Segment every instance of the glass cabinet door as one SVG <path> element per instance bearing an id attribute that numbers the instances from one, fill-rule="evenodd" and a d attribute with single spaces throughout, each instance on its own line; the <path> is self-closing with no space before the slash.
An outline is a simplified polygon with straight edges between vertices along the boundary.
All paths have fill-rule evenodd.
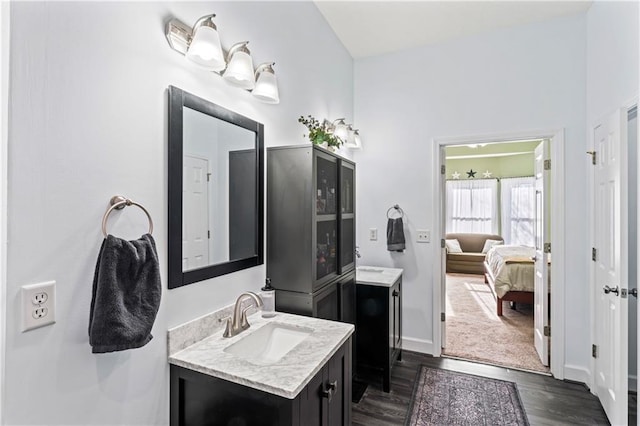
<path id="1" fill-rule="evenodd" d="M 339 207 L 338 190 L 338 159 L 330 155 L 315 150 L 315 193 L 316 197 L 315 234 L 316 257 L 315 268 L 315 289 L 332 280 L 338 272 L 338 253 L 339 249 L 337 212 Z"/>
<path id="2" fill-rule="evenodd" d="M 343 273 L 354 268 L 355 242 L 355 168 L 353 164 L 341 160 L 340 169 L 340 272 Z"/>

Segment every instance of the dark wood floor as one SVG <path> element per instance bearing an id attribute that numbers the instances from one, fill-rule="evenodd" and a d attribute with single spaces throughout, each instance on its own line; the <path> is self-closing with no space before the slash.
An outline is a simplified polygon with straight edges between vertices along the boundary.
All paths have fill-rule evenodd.
<path id="1" fill-rule="evenodd" d="M 392 377 L 391 393 L 383 393 L 381 382 L 369 385 L 364 395 L 358 404 L 353 404 L 353 426 L 371 426 L 404 425 L 412 395 L 415 377 L 421 365 L 516 382 L 526 412 L 531 425 L 609 425 L 608 420 L 598 400 L 584 385 L 560 381 L 548 376 L 446 358 L 437 358 L 412 352 L 403 351 L 403 360 L 395 364 Z"/>

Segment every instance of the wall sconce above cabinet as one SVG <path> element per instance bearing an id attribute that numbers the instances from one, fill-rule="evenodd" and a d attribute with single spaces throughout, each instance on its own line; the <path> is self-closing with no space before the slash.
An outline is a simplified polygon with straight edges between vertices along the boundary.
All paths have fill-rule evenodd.
<path id="1" fill-rule="evenodd" d="M 331 122 L 325 119 L 323 123 L 324 128 L 326 128 L 328 132 L 338 138 L 343 143 L 346 148 L 353 149 L 362 149 L 362 144 L 358 129 L 353 130 L 353 125 L 345 123 L 345 118 L 338 118 Z"/>
<path id="2" fill-rule="evenodd" d="M 166 36 L 171 48 L 186 56 L 191 61 L 204 69 L 221 75 L 229 84 L 252 92 L 255 98 L 263 102 L 273 104 L 279 103 L 279 92 L 272 62 L 262 64 L 254 71 L 251 54 L 247 46 L 250 42 L 246 41 L 234 44 L 225 56 L 216 24 L 212 20 L 217 15 L 211 14 L 199 18 L 193 27 L 188 26 L 177 19 L 173 19 L 166 24 Z"/>

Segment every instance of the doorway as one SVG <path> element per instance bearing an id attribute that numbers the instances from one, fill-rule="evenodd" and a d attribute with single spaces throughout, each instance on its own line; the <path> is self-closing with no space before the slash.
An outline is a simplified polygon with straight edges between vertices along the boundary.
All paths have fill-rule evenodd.
<path id="1" fill-rule="evenodd" d="M 545 315 L 543 300 L 535 300 L 535 288 L 547 296 L 547 310 L 550 293 L 536 279 L 549 276 L 541 267 L 547 267 L 548 262 L 535 262 L 536 257 L 549 258 L 543 251 L 544 243 L 549 241 L 548 213 L 552 210 L 547 198 L 550 173 L 544 166 L 548 157 L 548 140 L 526 140 L 494 143 L 472 144 L 445 147 L 445 199 L 446 207 L 445 234 L 446 268 L 444 292 L 445 296 L 443 356 L 468 360 L 505 367 L 549 374 L 548 337 L 543 334 L 548 327 L 548 311 L 544 321 L 536 317 Z"/>
<path id="2" fill-rule="evenodd" d="M 446 274 L 447 264 L 447 251 L 445 247 L 447 214 L 445 205 L 447 172 L 446 167 L 446 148 L 458 145 L 468 145 L 497 144 L 518 141 L 533 141 L 550 140 L 549 165 L 557 164 L 562 166 L 564 157 L 564 130 L 549 131 L 491 135 L 478 137 L 443 138 L 434 140 L 434 169 L 437 173 L 434 177 L 434 191 L 439 208 L 436 212 L 434 234 L 441 241 L 440 260 L 434 268 L 434 324 L 441 324 L 434 327 L 433 354 L 440 357 L 447 340 L 446 320 L 447 300 Z M 562 167 L 553 168 L 554 176 L 550 184 L 550 201 L 554 208 L 554 214 L 550 220 L 550 228 L 555 230 L 549 240 L 554 253 L 554 268 L 550 271 L 551 282 L 558 283 L 554 288 L 554 297 L 548 300 L 549 305 L 548 318 L 554 324 L 550 339 L 552 348 L 550 363 L 550 372 L 557 378 L 564 379 L 564 319 L 561 314 L 564 303 L 564 281 L 564 231 L 562 225 L 564 218 L 564 171 Z M 488 290 L 480 270 L 480 283 L 469 283 L 470 288 Z M 488 294 L 482 295 L 476 291 L 475 298 L 485 298 L 490 301 Z M 485 303 L 493 305 L 490 309 L 497 309 L 497 300 Z M 469 170 L 469 172 L 481 172 L 481 176 L 489 170 Z M 519 308 L 518 301 L 516 301 L 516 312 Z"/>

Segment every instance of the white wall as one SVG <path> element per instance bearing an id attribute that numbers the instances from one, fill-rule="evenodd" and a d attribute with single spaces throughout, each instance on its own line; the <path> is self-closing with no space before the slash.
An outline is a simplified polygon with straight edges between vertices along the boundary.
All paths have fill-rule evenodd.
<path id="1" fill-rule="evenodd" d="M 262 266 L 173 290 L 166 290 L 167 246 L 167 86 L 174 85 L 264 123 L 266 145 L 303 143 L 304 128 L 296 120 L 300 114 L 335 117 L 353 115 L 353 62 L 312 3 L 239 2 L 183 3 L 13 2 L 11 9 L 11 106 L 9 145 L 9 226 L 5 420 L 7 424 L 168 424 L 169 398 L 166 329 L 233 302 L 243 289 L 258 290 L 266 274 Z M 91 355 L 87 332 L 93 270 L 101 241 L 100 222 L 110 197 L 118 192 L 144 204 L 153 217 L 165 292 L 150 343 L 142 348 L 113 354 Z M 184 57 L 170 49 L 164 35 L 164 24 L 173 16 L 189 24 L 211 11 L 218 14 L 217 23 L 225 48 L 237 41 L 250 40 L 255 64 L 275 59 L 282 104 L 275 106 L 258 103 L 246 92 L 226 85 L 219 77 L 190 66 Z M 57 280 L 57 324 L 25 333 L 19 333 L 19 286 L 51 279 Z M 115 235 L 134 239 L 146 230 L 146 218 L 134 208 L 115 213 L 109 228 Z"/>
<path id="2" fill-rule="evenodd" d="M 638 2 L 621 2 L 595 1 L 588 11 L 587 16 L 587 125 L 590 133 L 593 126 L 598 120 L 611 113 L 617 108 L 626 107 L 633 98 L 638 95 L 639 77 L 639 56 L 640 52 L 639 41 L 640 37 L 638 19 Z"/>
<path id="3" fill-rule="evenodd" d="M 566 217 L 567 250 L 564 281 L 567 297 L 566 316 L 566 363 L 587 368 L 589 360 L 589 330 L 583 326 L 589 322 L 589 298 L 584 286 L 588 279 L 588 259 L 586 255 L 588 221 L 584 214 L 586 207 L 587 174 L 585 153 L 586 18 L 582 15 L 488 33 L 388 55 L 357 60 L 355 66 L 355 120 L 366 135 L 363 139 L 364 149 L 354 155 L 358 168 L 358 223 L 357 240 L 362 256 L 360 264 L 404 267 L 404 334 L 411 347 L 432 350 L 432 266 L 438 259 L 439 243 L 416 244 L 416 229 L 435 229 L 434 214 L 438 205 L 432 190 L 433 138 L 520 132 L 541 129 L 565 129 Z M 408 220 L 407 250 L 403 254 L 386 252 L 384 237 L 375 243 L 368 240 L 367 229 L 374 227 L 385 230 L 385 211 L 396 202 L 401 205 Z"/>

